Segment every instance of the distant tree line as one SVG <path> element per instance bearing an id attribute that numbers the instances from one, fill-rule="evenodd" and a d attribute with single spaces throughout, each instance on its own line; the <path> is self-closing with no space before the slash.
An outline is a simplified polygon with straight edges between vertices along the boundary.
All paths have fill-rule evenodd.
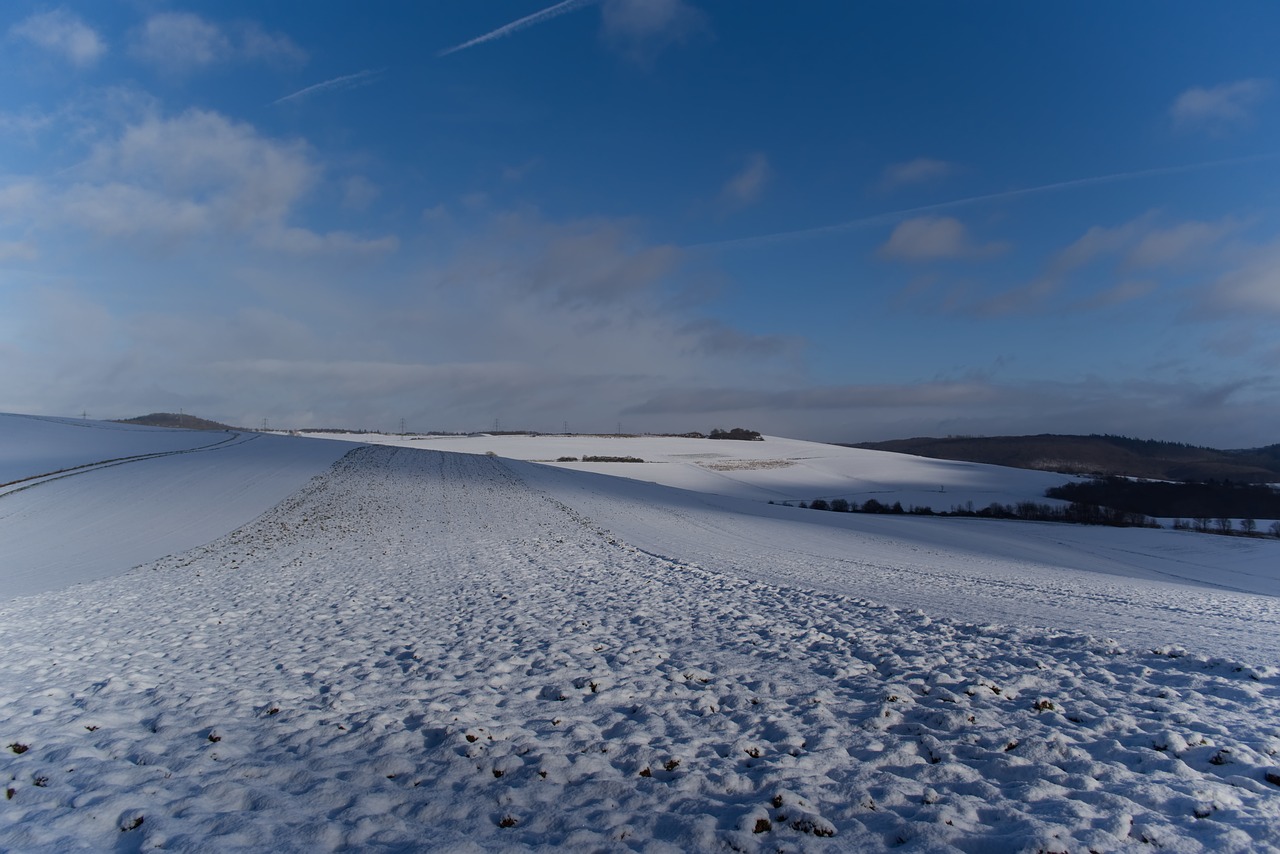
<path id="1" fill-rule="evenodd" d="M 828 499 L 818 498 L 810 502 L 801 501 L 797 505 L 802 508 L 834 512 L 998 519 L 1040 521 L 1125 527 L 1161 527 L 1158 523 L 1143 514 L 1124 511 L 1102 506 L 1075 502 L 1063 507 L 1031 501 L 1023 501 L 1012 504 L 993 503 L 978 509 L 971 501 L 944 511 L 935 511 L 931 506 L 916 506 L 904 507 L 899 500 L 890 505 L 873 498 L 860 504 L 843 498 Z M 792 506 L 790 501 L 781 503 L 785 506 Z"/>
<path id="2" fill-rule="evenodd" d="M 1163 517 L 1216 518 L 1280 518 L 1280 492 L 1263 484 L 1237 483 L 1229 480 L 1194 483 L 1133 480 L 1120 477 L 1104 477 L 1081 482 L 1072 482 L 1046 490 L 1046 497 L 1101 505 L 1126 511 Z"/>

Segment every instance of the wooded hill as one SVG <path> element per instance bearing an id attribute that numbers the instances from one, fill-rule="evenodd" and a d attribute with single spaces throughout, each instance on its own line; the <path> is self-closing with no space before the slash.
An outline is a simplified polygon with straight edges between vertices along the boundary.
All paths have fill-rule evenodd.
<path id="1" fill-rule="evenodd" d="M 1176 443 L 1103 435 L 1082 436 L 1043 434 L 1030 436 L 919 438 L 852 444 L 845 446 L 905 453 L 930 458 L 967 461 L 1080 475 L 1118 475 L 1153 479 L 1200 482 L 1212 479 L 1249 483 L 1280 483 L 1280 444 L 1250 450 L 1221 450 Z"/>
<path id="2" fill-rule="evenodd" d="M 236 429 L 227 425 L 186 414 L 164 413 L 153 413 L 129 419 L 119 419 L 118 423 L 134 424 L 148 426 L 201 430 L 227 430 Z"/>

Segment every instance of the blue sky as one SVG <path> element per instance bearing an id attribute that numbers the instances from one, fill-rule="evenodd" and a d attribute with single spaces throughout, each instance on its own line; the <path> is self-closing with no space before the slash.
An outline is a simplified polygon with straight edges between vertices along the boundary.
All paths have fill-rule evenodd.
<path id="1" fill-rule="evenodd" d="M 113 417 L 179 409 L 235 423 L 394 429 L 486 429 L 680 431 L 737 425 L 802 438 L 850 442 L 916 435 L 1105 432 L 1241 448 L 1280 442 L 1280 72 L 1274 46 L 1280 10 L 1275 3 L 742 3 L 735 0 L 494 0 L 411 4 L 136 2 L 6 4 L 0 26 L 0 410 Z"/>

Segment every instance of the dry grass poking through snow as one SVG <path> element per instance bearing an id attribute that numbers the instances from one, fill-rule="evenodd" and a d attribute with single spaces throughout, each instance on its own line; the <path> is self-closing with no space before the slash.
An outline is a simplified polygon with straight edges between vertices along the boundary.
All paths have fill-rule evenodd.
<path id="1" fill-rule="evenodd" d="M 206 547 L 112 580 L 8 603 L 0 614 L 0 770 L 10 797 L 0 803 L 0 849 L 361 850 L 954 851 L 1256 851 L 1280 848 L 1280 793 L 1276 754 L 1280 747 L 1280 671 L 1161 650 L 1125 651 L 1091 638 L 944 622 L 850 598 L 743 580 L 637 549 L 515 477 L 499 459 L 366 447 L 261 519 Z"/>

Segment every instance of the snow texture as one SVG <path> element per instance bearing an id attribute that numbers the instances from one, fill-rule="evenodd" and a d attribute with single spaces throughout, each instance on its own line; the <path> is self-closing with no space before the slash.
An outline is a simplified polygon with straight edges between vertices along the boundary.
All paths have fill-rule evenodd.
<path id="1" fill-rule="evenodd" d="M 982 537 L 949 552 L 944 541 L 979 529 L 942 520 L 872 520 L 944 524 L 927 537 L 915 528 L 866 529 L 808 521 L 836 515 L 774 507 L 752 516 L 743 500 L 694 493 L 479 455 L 366 445 L 356 449 L 263 515 L 210 543 L 107 579 L 0 603 L 0 850 L 272 850 L 1013 851 L 1280 851 L 1280 679 L 1271 624 L 1249 625 L 1273 597 L 1111 575 L 1073 569 L 1044 536 L 1025 547 L 1046 556 L 1019 575 L 1019 555 L 981 556 Z M 1182 645 L 1105 640 L 1068 624 L 1039 628 L 970 610 L 967 619 L 937 615 L 952 583 L 962 612 L 986 601 L 959 583 L 972 572 L 974 589 L 1002 576 L 1027 588 L 1013 606 L 1104 589 L 1117 610 L 1167 588 L 1170 621 L 1226 601 L 1258 610 L 1187 629 Z M 863 593 L 864 572 L 878 594 L 898 575 L 928 607 L 892 608 Z M 1230 628 L 1255 657 L 1205 655 L 1215 631 Z M 1117 561 L 1118 544 L 1102 542 L 1100 559 Z M 989 522 L 1019 532 L 1047 527 Z M 1066 612 L 1032 610 L 1032 622 Z"/>

